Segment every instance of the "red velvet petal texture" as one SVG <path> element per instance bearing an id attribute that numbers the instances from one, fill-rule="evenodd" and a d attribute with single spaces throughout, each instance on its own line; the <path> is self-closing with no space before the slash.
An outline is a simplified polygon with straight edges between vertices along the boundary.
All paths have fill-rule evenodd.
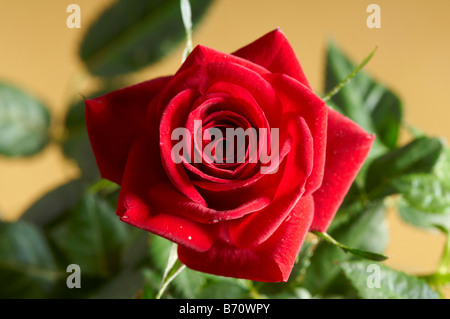
<path id="1" fill-rule="evenodd" d="M 237 51 L 232 54 L 264 67 L 273 73 L 279 73 L 289 75 L 309 88 L 311 88 L 308 81 L 299 62 L 293 49 L 285 36 L 280 29 L 276 29 Z"/>
<path id="2" fill-rule="evenodd" d="M 154 204 L 150 199 L 155 190 L 159 191 L 159 205 L 163 204 L 165 208 L 171 207 L 176 214 L 178 209 L 174 208 L 178 202 L 182 208 L 184 203 L 189 207 L 193 203 L 180 193 L 176 189 L 170 182 L 161 163 L 157 141 L 147 136 L 140 134 L 132 145 L 125 170 L 117 209 L 117 213 L 124 222 L 159 235 L 195 250 L 204 251 L 210 248 L 215 238 L 215 226 L 203 224 L 177 216 L 163 213 L 158 205 Z M 166 189 L 166 185 L 170 185 L 169 191 L 161 192 L 162 189 Z M 186 202 L 179 203 L 179 198 Z"/>
<path id="3" fill-rule="evenodd" d="M 124 89 L 115 91 L 94 99 L 86 101 L 86 117 L 87 129 L 95 157 L 102 177 L 119 184 L 121 183 L 123 173 L 130 146 L 135 136 L 144 126 L 144 116 L 150 102 L 169 81 L 172 77 L 164 77 L 141 83 Z"/>
<path id="4" fill-rule="evenodd" d="M 206 202 L 204 200 L 195 188 L 186 173 L 182 164 L 176 164 L 172 158 L 172 148 L 174 143 L 171 139 L 171 134 L 175 129 L 183 126 L 188 113 L 187 112 L 189 108 L 197 96 L 197 92 L 194 90 L 184 90 L 174 97 L 165 109 L 161 118 L 159 130 L 160 135 L 159 136 L 160 150 L 162 162 L 169 177 L 176 188 L 183 194 L 195 202 L 206 206 Z"/>
<path id="5" fill-rule="evenodd" d="M 325 154 L 327 135 L 327 130 L 328 108 L 323 100 L 318 97 L 314 92 L 289 76 L 278 74 L 264 76 L 276 90 L 279 98 L 283 107 L 283 112 L 288 114 L 293 113 L 302 116 L 305 120 L 311 132 L 314 143 L 313 163 L 314 163 L 313 171 L 309 177 L 306 187 L 306 194 L 310 194 L 319 188 L 322 182 L 325 162 Z"/>
<path id="6" fill-rule="evenodd" d="M 263 191 L 239 201 L 238 206 L 225 210 L 215 210 L 194 202 L 178 191 L 169 179 L 159 157 L 158 140 L 140 134 L 130 149 L 119 198 L 117 213 L 125 222 L 160 235 L 178 243 L 197 246 L 196 250 L 211 241 L 203 238 L 213 238 L 211 231 L 215 229 L 211 224 L 223 220 L 234 219 L 261 209 L 269 204 L 270 198 Z M 167 220 L 171 220 L 177 222 L 183 227 L 175 228 L 175 223 L 169 229 L 167 224 L 158 225 L 155 220 Z M 196 235 L 182 225 L 186 224 L 195 225 Z M 183 240 L 189 236 L 193 237 L 188 243 Z M 168 215 L 168 217 L 153 219 L 159 215 Z"/>
<path id="7" fill-rule="evenodd" d="M 337 211 L 367 156 L 373 143 L 374 137 L 365 131 L 352 121 L 339 113 L 329 109 L 326 157 L 324 178 L 321 187 L 313 194 L 315 206 L 314 220 L 311 226 L 311 231 L 316 231 L 325 232 Z"/>
<path id="8" fill-rule="evenodd" d="M 306 196 L 300 200 L 297 205 L 276 231 L 264 242 L 257 247 L 249 248 L 237 248 L 231 242 L 223 241 L 216 241 L 209 251 L 202 252 L 198 252 L 183 246 L 178 246 L 178 256 L 181 262 L 192 269 L 217 275 L 248 279 L 259 281 L 272 282 L 287 281 L 305 236 L 312 221 L 314 207 L 312 196 Z"/>
<path id="9" fill-rule="evenodd" d="M 259 245 L 272 235 L 282 223 L 301 198 L 305 191 L 305 183 L 307 178 L 311 173 L 313 165 L 313 143 L 311 134 L 303 118 L 299 117 L 298 118 L 292 117 L 289 121 L 283 125 L 287 134 L 291 135 L 291 148 L 279 170 L 283 175 L 277 187 L 277 191 L 271 203 L 262 210 L 246 216 L 241 219 L 232 221 L 229 228 L 230 236 L 238 247 L 249 247 Z"/>
<path id="10" fill-rule="evenodd" d="M 259 74 L 266 74 L 271 73 L 262 66 L 253 63 L 253 62 L 243 59 L 239 57 L 215 50 L 201 45 L 197 45 L 180 68 L 177 72 L 177 74 L 195 65 L 206 65 L 207 63 L 216 62 L 234 63 L 245 67 Z"/>

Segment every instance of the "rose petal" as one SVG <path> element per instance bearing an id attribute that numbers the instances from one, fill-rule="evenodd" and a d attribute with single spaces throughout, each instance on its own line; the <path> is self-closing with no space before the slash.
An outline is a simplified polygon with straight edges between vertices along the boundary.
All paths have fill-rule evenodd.
<path id="1" fill-rule="evenodd" d="M 184 246 L 178 246 L 178 256 L 181 262 L 190 268 L 200 271 L 217 275 L 234 277 L 259 281 L 272 282 L 287 281 L 291 272 L 293 266 L 313 217 L 314 204 L 311 196 L 303 197 L 276 231 L 264 242 L 257 247 L 249 248 L 239 248 L 234 246 L 232 242 L 226 240 L 220 241 L 216 241 L 212 247 L 207 251 L 203 252 L 198 252 Z"/>
<path id="2" fill-rule="evenodd" d="M 180 68 L 177 73 L 182 72 L 187 69 L 193 66 L 200 65 L 205 65 L 211 62 L 221 62 L 238 64 L 259 74 L 266 74 L 270 73 L 268 70 L 261 66 L 241 58 L 237 56 L 221 52 L 211 48 L 206 47 L 201 45 L 197 45 L 189 55 L 186 60 Z"/>
<path id="3" fill-rule="evenodd" d="M 315 204 L 315 212 L 311 230 L 323 232 L 327 229 L 364 162 L 369 152 L 375 137 L 365 131 L 352 121 L 339 113 L 330 109 L 328 114 L 328 136 L 326 154 L 325 170 L 322 185 L 313 195 Z"/>
<path id="4" fill-rule="evenodd" d="M 144 117 L 150 102 L 161 90 L 170 81 L 171 77 L 165 77 L 141 83 L 130 87 L 112 92 L 92 100 L 86 100 L 86 119 L 87 129 L 92 148 L 102 177 L 119 184 L 121 183 L 123 172 L 130 147 L 136 134 L 144 127 Z"/>
<path id="5" fill-rule="evenodd" d="M 313 143 L 311 134 L 303 118 L 299 117 L 289 119 L 289 122 L 284 125 L 286 132 L 292 139 L 291 149 L 280 169 L 284 169 L 282 180 L 279 182 L 277 192 L 269 205 L 262 210 L 238 220 L 233 220 L 230 224 L 229 230 L 230 236 L 238 247 L 247 247 L 259 245 L 272 235 L 295 206 L 305 191 L 304 189 L 307 178 L 311 172 L 313 165 Z"/>
<path id="6" fill-rule="evenodd" d="M 255 72 L 240 65 L 232 63 L 208 63 L 207 66 L 208 86 L 212 86 L 218 82 L 228 82 L 243 88 L 251 94 L 259 106 L 262 110 L 271 126 L 277 127 L 280 122 L 280 112 L 281 106 L 275 91 L 271 85 L 264 78 L 264 77 Z"/>
<path id="7" fill-rule="evenodd" d="M 297 58 L 295 53 L 289 42 L 280 29 L 276 29 L 237 51 L 232 54 L 264 67 L 273 73 L 279 73 L 288 75 L 299 81 L 310 89 L 310 85 Z"/>
<path id="8" fill-rule="evenodd" d="M 270 130 L 267 120 L 263 112 L 250 93 L 242 87 L 230 83 L 218 82 L 210 86 L 206 94 L 197 100 L 188 117 L 186 124 L 186 128 L 191 132 L 192 136 L 197 136 L 194 131 L 194 120 L 204 120 L 214 113 L 221 112 L 232 112 L 237 115 L 232 117 L 242 118 L 240 126 L 245 130 L 249 124 L 258 131 L 260 128 Z M 222 173 L 216 172 L 213 176 L 223 178 L 244 179 L 252 176 L 257 169 L 253 169 L 255 165 L 254 161 L 246 161 L 242 165 L 238 165 L 234 168 Z M 216 165 L 210 168 L 216 170 L 221 165 Z M 194 163 L 187 165 L 199 167 L 203 165 L 197 165 Z M 205 168 L 204 173 L 211 170 L 208 168 Z M 186 167 L 192 171 L 194 170 L 190 167 Z M 200 152 L 197 147 L 197 155 Z M 243 120 L 246 122 L 244 126 Z M 199 145 L 198 141 L 196 144 Z"/>
<path id="9" fill-rule="evenodd" d="M 224 97 L 231 102 L 237 102 L 232 105 L 241 106 L 240 110 L 235 109 L 235 112 L 241 114 L 246 117 L 253 126 L 259 128 L 270 128 L 266 117 L 264 113 L 251 93 L 243 87 L 229 82 L 216 82 L 208 87 L 207 94 L 212 95 L 216 95 L 223 94 Z"/>
<path id="10" fill-rule="evenodd" d="M 174 215 L 178 212 L 174 209 L 173 214 L 164 214 L 158 208 L 150 199 L 154 190 L 162 189 L 167 184 L 171 185 L 171 193 L 167 193 L 165 197 L 160 199 L 164 202 L 166 208 L 169 201 L 172 206 L 177 199 L 177 196 L 188 202 L 193 203 L 189 199 L 177 191 L 170 182 L 162 166 L 159 156 L 158 142 L 143 134 L 139 134 L 131 147 L 125 170 L 117 208 L 117 213 L 123 221 L 137 227 L 159 235 L 177 243 L 185 245 L 197 251 L 203 251 L 209 249 L 213 242 L 216 236 L 214 225 L 207 225 L 196 222 L 191 219 L 187 219 Z"/>
<path id="11" fill-rule="evenodd" d="M 217 192 L 228 198 L 234 196 L 226 191 L 237 191 L 241 192 L 243 191 L 247 192 L 258 191 L 260 190 L 252 190 L 248 188 L 262 179 L 265 181 L 261 181 L 259 187 L 265 188 L 269 185 L 274 185 L 271 183 L 275 183 L 275 179 L 269 179 L 266 177 L 271 177 L 277 174 L 263 174 L 260 169 L 258 172 L 251 177 L 247 179 L 225 180 L 220 180 L 205 178 L 204 181 L 198 181 L 194 180 L 193 184 L 199 187 L 204 190 L 208 190 L 212 191 Z M 284 142 L 279 151 L 279 165 L 283 164 L 284 159 L 290 150 L 291 146 L 291 142 Z M 202 176 L 200 172 L 195 172 L 200 176 Z M 282 173 L 279 168 L 280 173 Z"/>
<path id="12" fill-rule="evenodd" d="M 239 204 L 231 208 L 215 209 L 206 207 L 202 205 L 193 202 L 184 196 L 177 192 L 175 188 L 169 183 L 160 184 L 150 190 L 147 201 L 152 208 L 160 213 L 165 214 L 178 216 L 201 223 L 208 224 L 216 223 L 221 221 L 239 218 L 245 215 L 258 211 L 267 206 L 270 202 L 270 198 L 268 194 L 270 190 L 267 189 L 254 196 L 243 198 Z M 228 201 L 231 202 L 236 202 L 236 198 Z M 170 201 L 170 206 L 166 205 Z"/>
<path id="13" fill-rule="evenodd" d="M 197 251 L 206 251 L 212 246 L 214 239 L 214 231 L 215 225 L 208 225 L 208 227 L 204 225 L 188 219 L 167 214 L 155 214 L 150 211 L 150 207 L 141 196 L 136 195 L 131 192 L 127 192 L 127 194 L 122 196 L 122 204 L 126 203 L 126 210 L 121 213 L 121 220 L 124 222 L 136 227 L 150 232 L 170 240 L 178 244 L 183 245 Z"/>
<path id="14" fill-rule="evenodd" d="M 186 127 L 189 131 L 195 142 L 195 153 L 199 155 L 196 156 L 201 158 L 200 154 L 204 155 L 201 148 L 202 143 L 206 137 L 205 130 L 211 127 L 226 127 L 223 121 L 233 124 L 231 128 L 241 127 L 243 130 L 252 127 L 247 118 L 236 112 L 247 109 L 246 104 L 242 104 L 238 105 L 233 103 L 235 99 L 230 99 L 226 97 L 216 97 L 212 93 L 209 99 L 204 102 L 190 113 L 186 122 Z M 202 178 L 212 179 L 219 178 L 219 179 L 234 178 L 233 171 L 225 167 L 239 166 L 239 163 L 230 163 L 226 165 L 225 160 L 223 164 L 211 163 L 209 158 L 203 158 L 201 165 L 196 163 L 192 155 L 189 163 L 185 163 L 186 168 L 195 173 L 199 172 L 195 167 L 202 168 Z M 203 140 L 195 129 L 195 121 L 201 121 L 203 130 Z M 194 147 L 191 152 L 194 153 Z"/>
<path id="15" fill-rule="evenodd" d="M 194 186 L 186 173 L 186 172 L 182 163 L 175 163 L 172 158 L 172 151 L 173 147 L 176 143 L 176 141 L 172 141 L 171 136 L 172 132 L 176 129 L 184 126 L 189 108 L 198 96 L 197 90 L 189 89 L 181 92 L 173 98 L 165 109 L 161 118 L 159 134 L 161 159 L 168 176 L 176 188 L 183 194 L 195 202 L 200 204 L 206 206 L 206 203 Z"/>
<path id="16" fill-rule="evenodd" d="M 265 77 L 276 90 L 279 98 L 283 107 L 283 113 L 296 113 L 304 118 L 311 132 L 314 142 L 314 166 L 311 174 L 308 178 L 308 182 L 306 186 L 306 194 L 310 194 L 319 188 L 322 182 L 325 163 L 325 154 L 327 135 L 327 130 L 328 108 L 323 100 L 318 97 L 314 92 L 295 80 L 285 75 L 273 74 Z"/>
<path id="17" fill-rule="evenodd" d="M 258 198 L 263 194 L 272 200 L 277 190 L 277 186 L 280 182 L 283 176 L 284 168 L 283 164 L 287 155 L 291 148 L 291 140 L 282 141 L 283 143 L 279 151 L 279 160 L 278 167 L 274 168 L 274 174 L 268 174 L 262 170 L 261 163 L 258 163 L 260 167 L 257 172 L 250 178 L 242 180 L 224 180 L 222 183 L 211 178 L 203 182 L 193 180 L 193 184 L 196 185 L 203 198 L 207 201 L 208 207 L 220 210 L 226 210 L 233 209 L 239 206 L 253 198 Z M 201 176 L 198 171 L 196 176 Z"/>

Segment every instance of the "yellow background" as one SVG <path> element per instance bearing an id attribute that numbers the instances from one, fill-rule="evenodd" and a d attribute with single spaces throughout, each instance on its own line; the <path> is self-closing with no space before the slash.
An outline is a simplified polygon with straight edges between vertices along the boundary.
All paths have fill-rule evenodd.
<path id="1" fill-rule="evenodd" d="M 360 61 L 378 44 L 379 48 L 374 58 L 366 68 L 373 75 L 397 92 L 404 102 L 406 121 L 429 133 L 450 139 L 448 90 L 450 83 L 450 18 L 450 1 L 444 0 L 425 1 L 393 0 L 366 1 L 360 0 L 217 0 L 194 33 L 194 44 L 200 43 L 226 52 L 231 52 L 279 26 L 290 40 L 315 91 L 321 92 L 323 87 L 324 53 L 327 39 L 332 38 L 355 60 Z M 15 84 L 35 94 L 50 106 L 54 118 L 60 119 L 64 117 L 69 97 L 73 94 L 74 76 L 82 71 L 83 67 L 77 56 L 78 45 L 89 24 L 112 0 L 34 0 L 4 1 L 0 1 L 0 80 Z M 62 154 L 58 147 L 51 145 L 42 153 L 30 159 L 14 159 L 0 158 L 0 210 L 2 219 L 14 220 L 35 200 L 52 188 L 77 175 L 78 171 Z M 443 248 L 444 238 L 438 234 L 430 234 L 404 224 L 394 212 L 389 212 L 391 239 L 387 254 L 392 256 L 387 263 L 393 267 L 407 272 L 420 273 L 432 272 L 435 268 Z M 133 78 L 136 82 L 161 75 L 174 73 L 179 65 L 182 51 L 181 47 L 157 65 L 145 69 Z M 73 2 L 81 6 L 82 29 L 67 29 L 66 24 L 66 7 Z M 365 25 L 368 14 L 366 8 L 371 2 L 381 6 L 381 29 L 370 29 Z M 88 88 L 81 88 L 80 94 Z"/>

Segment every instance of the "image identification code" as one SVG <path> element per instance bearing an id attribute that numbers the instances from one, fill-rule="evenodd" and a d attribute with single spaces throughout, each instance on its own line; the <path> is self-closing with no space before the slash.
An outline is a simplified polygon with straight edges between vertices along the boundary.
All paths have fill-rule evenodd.
<path id="1" fill-rule="evenodd" d="M 190 305 L 187 302 L 186 305 L 181 305 L 179 309 L 179 314 L 203 314 L 209 317 L 212 314 L 216 313 L 231 314 L 267 314 L 269 310 L 270 304 L 260 303 L 247 303 L 249 304 L 241 303 L 224 303 L 221 307 L 210 305 Z"/>

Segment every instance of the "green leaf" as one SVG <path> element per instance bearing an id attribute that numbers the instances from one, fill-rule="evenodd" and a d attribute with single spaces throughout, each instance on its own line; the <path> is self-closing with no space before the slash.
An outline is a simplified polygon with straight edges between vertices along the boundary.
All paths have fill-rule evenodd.
<path id="1" fill-rule="evenodd" d="M 142 267 L 148 262 L 149 248 L 148 250 L 149 242 L 149 233 L 141 229 L 133 227 L 129 227 L 127 240 L 125 244 L 124 249 L 122 256 L 122 267 L 127 268 L 131 268 Z"/>
<path id="2" fill-rule="evenodd" d="M 355 66 L 351 73 L 350 73 L 340 82 L 328 93 L 322 98 L 325 102 L 332 98 L 334 96 L 354 77 L 358 74 L 367 63 L 371 60 L 377 49 L 377 47 L 375 47 L 375 48 L 359 65 Z"/>
<path id="3" fill-rule="evenodd" d="M 357 249 L 382 253 L 387 246 L 388 240 L 388 230 L 386 220 L 386 214 L 384 204 L 377 202 L 364 210 L 349 216 L 336 227 L 330 227 L 329 229 L 331 236 L 340 242 Z M 311 264 L 307 270 L 304 282 L 305 287 L 313 294 L 327 295 L 329 293 L 328 289 L 333 283 L 339 275 L 339 268 L 335 263 L 348 260 L 353 256 L 346 253 L 339 248 L 326 242 L 321 242 L 316 249 L 311 259 Z M 336 215 L 339 216 L 340 212 Z"/>
<path id="4" fill-rule="evenodd" d="M 365 97 L 365 107 L 370 110 L 371 118 L 375 128 L 375 132 L 384 145 L 390 149 L 394 149 L 397 147 L 403 114 L 402 101 L 391 91 L 390 91 L 385 87 L 375 82 Z"/>
<path id="5" fill-rule="evenodd" d="M 393 181 L 393 185 L 402 196 L 403 198 L 409 205 L 417 210 L 429 213 L 446 214 L 450 214 L 450 186 L 446 185 L 434 175 L 430 174 L 412 174 L 410 175 L 403 176 Z"/>
<path id="6" fill-rule="evenodd" d="M 337 247 L 341 248 L 344 252 L 347 252 L 352 254 L 358 257 L 371 260 L 374 261 L 383 261 L 387 259 L 388 259 L 388 257 L 381 254 L 371 252 L 346 246 L 340 243 L 330 236 L 329 234 L 320 232 L 312 232 L 315 234 L 326 241 L 327 242 L 336 246 Z"/>
<path id="7" fill-rule="evenodd" d="M 299 287 L 298 288 L 294 288 L 292 292 L 290 291 L 282 291 L 277 294 L 273 295 L 270 296 L 270 299 L 312 299 L 312 297 L 309 291 L 303 288 Z"/>
<path id="8" fill-rule="evenodd" d="M 340 265 L 343 270 L 345 275 L 356 289 L 361 298 L 370 299 L 438 299 L 439 295 L 428 286 L 424 280 L 406 274 L 392 269 L 382 264 L 376 264 L 365 261 L 354 261 L 352 262 L 345 262 Z M 377 288 L 375 278 L 371 286 L 367 283 L 372 279 L 368 276 L 376 276 L 377 266 L 380 267 L 379 288 Z M 370 268 L 371 265 L 376 265 Z"/>
<path id="9" fill-rule="evenodd" d="M 64 141 L 62 146 L 64 154 L 69 158 L 74 160 L 80 169 L 82 174 L 82 178 L 88 182 L 93 181 L 100 178 L 100 175 L 91 146 L 89 142 L 87 131 L 81 131 L 76 132 L 72 132 Z"/>
<path id="10" fill-rule="evenodd" d="M 187 268 L 182 272 L 173 280 L 172 284 L 175 292 L 180 295 L 181 298 L 193 299 L 196 298 L 199 293 L 203 288 L 206 282 L 206 277 L 201 273 Z"/>
<path id="11" fill-rule="evenodd" d="M 427 283 L 433 287 L 439 287 L 444 286 L 444 287 L 449 285 L 450 283 L 450 273 L 441 274 L 439 273 L 435 273 L 433 274 L 421 277 L 419 278 L 425 279 Z"/>
<path id="12" fill-rule="evenodd" d="M 335 109 L 352 119 L 367 131 L 377 135 L 377 137 L 372 148 L 371 157 L 378 155 L 386 151 L 386 149 L 393 149 L 397 147 L 399 133 L 402 117 L 402 105 L 400 99 L 391 91 L 381 84 L 373 80 L 365 72 L 359 72 L 340 89 L 339 93 L 335 94 L 331 100 Z M 326 92 L 331 91 L 349 76 L 355 69 L 358 70 L 353 62 L 343 54 L 337 46 L 333 43 L 329 43 L 327 53 L 326 77 L 325 86 Z M 368 62 L 373 53 L 363 61 L 362 66 Z"/>
<path id="13" fill-rule="evenodd" d="M 159 273 L 153 269 L 145 268 L 143 272 L 144 278 L 144 282 L 142 292 L 140 296 L 138 297 L 141 299 L 154 299 L 160 287 L 159 286 L 161 278 Z"/>
<path id="14" fill-rule="evenodd" d="M 149 245 L 151 259 L 154 264 L 158 270 L 162 273 L 165 269 L 167 265 L 167 261 L 168 261 L 171 249 L 173 243 L 166 239 L 162 237 L 155 235 L 151 234 L 150 237 L 150 247 Z"/>
<path id="15" fill-rule="evenodd" d="M 211 280 L 205 287 L 197 296 L 198 299 L 233 299 L 248 298 L 248 291 L 244 285 L 240 284 L 238 280 L 230 278 L 217 277 L 217 280 Z"/>
<path id="16" fill-rule="evenodd" d="M 76 179 L 54 189 L 46 194 L 30 206 L 21 217 L 21 220 L 43 227 L 52 223 L 61 217 L 64 213 L 73 208 L 74 208 L 81 198 L 83 191 L 83 185 L 80 179 Z"/>
<path id="17" fill-rule="evenodd" d="M 371 133 L 375 131 L 368 111 L 364 109 L 364 103 L 363 96 L 368 90 L 371 84 L 371 80 L 364 74 L 360 72 L 346 85 L 342 88 L 338 94 L 333 97 L 332 101 L 338 106 L 340 111 L 345 115 L 351 118 L 365 129 Z M 325 91 L 330 91 L 346 78 L 354 70 L 355 66 L 349 59 L 344 56 L 336 45 L 330 42 L 328 46 L 327 55 Z"/>
<path id="18" fill-rule="evenodd" d="M 81 45 L 80 56 L 92 73 L 99 76 L 113 76 L 135 71 L 147 65 L 158 61 L 184 39 L 185 32 L 180 11 L 180 0 L 155 0 L 151 1 L 131 0 L 119 0 L 106 10 L 89 29 Z M 198 22 L 213 0 L 191 0 L 192 15 L 194 24 Z"/>
<path id="19" fill-rule="evenodd" d="M 28 156 L 36 154 L 40 151 L 48 144 L 49 140 L 50 114 L 43 104 L 29 94 L 9 85 L 0 83 L 0 155 L 11 156 Z"/>
<path id="20" fill-rule="evenodd" d="M 370 199 L 377 199 L 395 193 L 395 189 L 392 184 L 393 180 L 407 174 L 420 173 L 428 173 L 432 171 L 444 148 L 443 143 L 440 139 L 426 137 L 422 137 L 416 139 L 404 146 L 388 153 L 372 161 L 367 170 L 366 175 L 366 191 Z"/>
<path id="21" fill-rule="evenodd" d="M 0 223 L 0 298 L 44 298 L 48 297 L 58 281 L 66 278 L 66 274 L 58 270 L 52 253 L 45 238 L 37 228 L 24 222 L 17 222 L 15 223 Z"/>
<path id="22" fill-rule="evenodd" d="M 126 243 L 128 231 L 127 226 L 119 220 L 115 214 L 115 210 L 104 200 L 94 195 L 86 195 L 70 214 L 66 222 L 62 224 L 53 231 L 52 237 L 55 241 L 55 243 L 66 257 L 68 262 L 78 264 L 84 274 L 103 277 L 109 277 L 117 272 L 120 268 L 121 256 Z"/>
<path id="23" fill-rule="evenodd" d="M 121 268 L 120 272 L 98 283 L 86 294 L 82 296 L 83 298 L 102 299 L 122 299 L 139 298 L 139 295 L 143 293 L 142 289 L 145 288 L 147 274 L 150 270 L 144 268 L 147 261 L 148 253 L 148 233 L 140 229 L 134 227 L 129 229 L 129 233 L 122 255 Z M 161 280 L 158 277 L 158 282 Z"/>
<path id="24" fill-rule="evenodd" d="M 85 106 L 84 99 L 77 99 L 69 108 L 66 116 L 64 138 L 62 142 L 62 148 L 65 156 L 75 161 L 79 167 L 81 171 L 83 179 L 90 182 L 99 179 L 100 175 L 87 133 L 85 118 Z M 89 98 L 99 96 L 107 92 L 103 90 L 90 95 Z"/>
<path id="25" fill-rule="evenodd" d="M 95 299 L 126 299 L 135 298 L 138 292 L 142 287 L 142 283 L 144 279 L 143 273 L 141 269 L 129 269 L 124 271 L 123 271 L 100 287 L 96 292 L 89 296 L 90 298 Z"/>
<path id="26" fill-rule="evenodd" d="M 436 165 L 435 168 L 434 172 L 437 177 L 443 183 L 448 187 L 450 187 L 450 148 L 446 148 L 444 152 L 443 152 Z"/>
<path id="27" fill-rule="evenodd" d="M 446 229 L 450 230 L 450 213 L 444 214 L 437 214 L 420 211 L 413 207 L 411 207 L 409 203 L 401 199 L 398 203 L 398 208 L 400 215 L 404 221 L 414 226 L 423 228 L 429 230 L 437 230 L 437 227 L 442 227 Z"/>
<path id="28" fill-rule="evenodd" d="M 108 280 L 106 284 L 100 287 L 91 298 L 103 298 L 107 299 L 114 298 L 140 298 L 147 299 L 154 298 L 159 284 L 161 280 L 161 276 L 155 270 L 147 268 L 149 251 L 148 247 L 149 241 L 149 233 L 143 230 L 134 227 L 129 229 L 129 235 L 123 252 L 121 265 L 123 270 L 119 274 Z"/>

